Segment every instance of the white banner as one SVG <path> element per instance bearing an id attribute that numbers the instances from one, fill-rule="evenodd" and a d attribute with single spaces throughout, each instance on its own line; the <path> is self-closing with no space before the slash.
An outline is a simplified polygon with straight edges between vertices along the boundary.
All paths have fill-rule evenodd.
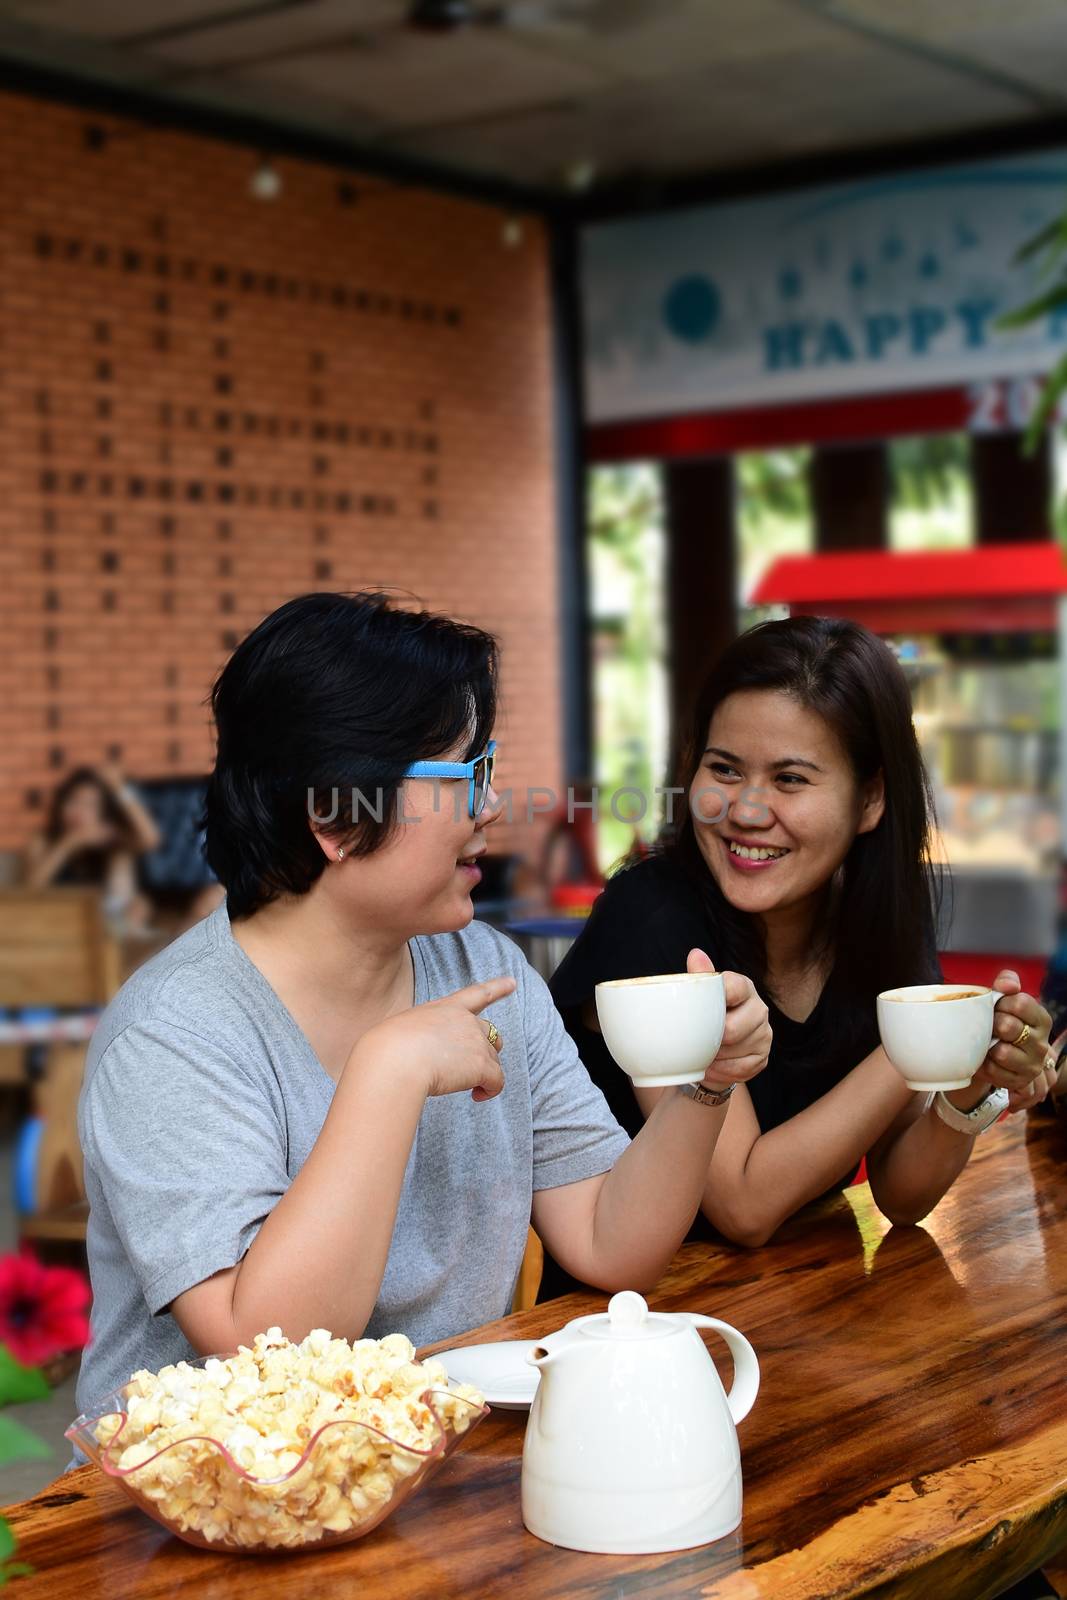
<path id="1" fill-rule="evenodd" d="M 589 416 L 595 422 L 980 381 L 991 376 L 1041 374 L 1067 349 L 1067 314 L 1059 313 L 1021 331 L 998 331 L 995 320 L 1044 288 L 1039 257 L 1016 263 L 1018 249 L 1048 222 L 1067 211 L 1067 150 L 803 190 L 592 226 L 583 235 L 583 282 Z"/>

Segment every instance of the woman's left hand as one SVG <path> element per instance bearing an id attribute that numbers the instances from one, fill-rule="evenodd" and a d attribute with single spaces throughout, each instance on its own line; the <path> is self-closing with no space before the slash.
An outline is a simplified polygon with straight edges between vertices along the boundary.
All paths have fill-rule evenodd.
<path id="1" fill-rule="evenodd" d="M 1051 1053 L 1049 1047 L 1051 1017 L 1035 998 L 1022 992 L 1018 974 L 1006 969 L 998 975 L 992 987 L 1002 994 L 996 1005 L 993 1028 L 997 1041 L 991 1048 L 973 1081 L 1007 1088 L 1011 1096 L 1009 1110 L 1028 1109 L 1045 1098 L 1055 1075 L 1048 1070 Z"/>
<path id="2" fill-rule="evenodd" d="M 706 1070 L 703 1083 L 708 1089 L 721 1089 L 733 1083 L 746 1081 L 756 1076 L 767 1065 L 772 1039 L 768 1008 L 758 995 L 751 980 L 738 972 L 722 972 L 726 1007 L 725 1027 L 719 1052 Z M 716 971 L 705 951 L 693 949 L 687 959 L 687 972 Z"/>
<path id="3" fill-rule="evenodd" d="M 103 784 L 113 793 L 119 793 L 125 786 L 125 780 L 120 767 L 114 761 L 99 765 L 96 769 L 97 775 Z"/>

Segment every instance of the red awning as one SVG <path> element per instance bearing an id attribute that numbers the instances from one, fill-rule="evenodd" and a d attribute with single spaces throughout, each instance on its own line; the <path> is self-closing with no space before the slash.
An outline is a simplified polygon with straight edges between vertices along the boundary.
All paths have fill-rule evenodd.
<path id="1" fill-rule="evenodd" d="M 898 553 L 883 551 L 834 552 L 811 556 L 778 558 L 761 580 L 750 598 L 753 604 L 787 604 L 796 613 L 839 615 L 858 620 L 878 632 L 919 631 L 1030 631 L 1056 628 L 1058 596 L 1067 594 L 1067 565 L 1056 543 L 1044 542 L 980 547 L 961 551 Z"/>

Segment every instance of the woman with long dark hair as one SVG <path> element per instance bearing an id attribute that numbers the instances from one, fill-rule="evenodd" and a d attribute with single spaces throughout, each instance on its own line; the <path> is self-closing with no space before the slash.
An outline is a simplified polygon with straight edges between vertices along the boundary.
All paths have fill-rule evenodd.
<path id="1" fill-rule="evenodd" d="M 32 839 L 26 853 L 23 876 L 28 888 L 76 886 L 99 888 L 108 912 L 130 926 L 146 921 L 150 910 L 146 899 L 138 892 L 136 866 L 138 857 L 159 847 L 160 834 L 149 812 L 115 766 L 107 765 L 97 768 L 85 766 L 72 770 L 53 792 L 43 832 Z"/>
<path id="2" fill-rule="evenodd" d="M 702 1213 L 711 1228 L 739 1244 L 760 1245 L 802 1204 L 851 1181 L 865 1155 L 874 1198 L 891 1221 L 914 1222 L 936 1205 L 966 1161 L 978 1131 L 1000 1104 L 986 1101 L 994 1085 L 1010 1089 L 1012 1107 L 1031 1105 L 1046 1093 L 1049 1016 L 1008 971 L 997 978 L 996 1043 L 969 1087 L 931 1101 L 907 1088 L 879 1046 L 875 998 L 884 989 L 939 980 L 928 834 L 932 814 L 928 783 L 912 724 L 909 688 L 888 646 L 863 628 L 843 620 L 800 617 L 758 625 L 738 639 L 715 664 L 695 704 L 680 764 L 675 827 L 652 856 L 613 877 L 552 983 L 553 996 L 591 1074 L 622 1124 L 632 1132 L 655 1107 L 656 1091 L 636 1090 L 611 1060 L 597 1029 L 593 987 L 601 980 L 680 970 L 692 945 L 704 948 L 718 965 L 747 975 L 770 1007 L 773 1042 L 768 1070 L 736 1091 L 707 1175 Z"/>
<path id="3" fill-rule="evenodd" d="M 418 1344 L 447 1337 L 507 1313 L 531 1222 L 569 1272 L 609 1290 L 656 1281 L 695 1216 L 724 1112 L 721 1092 L 666 1095 L 631 1144 L 590 1081 L 541 981 L 509 940 L 473 918 L 470 896 L 500 803 L 492 785 L 498 653 L 490 635 L 447 619 L 391 606 L 384 596 L 318 594 L 281 606 L 238 647 L 213 689 L 218 753 L 207 796 L 207 852 L 228 902 L 139 970 L 107 1009 L 92 1038 L 79 1117 L 90 1208 L 88 1250 L 94 1290 L 93 1331 L 78 1390 L 83 1408 L 142 1368 L 236 1346 L 275 1324 L 296 1340 L 318 1325 L 349 1339 L 403 1331 Z M 766 1008 L 745 978 L 731 977 L 725 1049 L 746 1065 L 708 1065 L 712 1085 L 760 1070 L 769 1048 Z"/>

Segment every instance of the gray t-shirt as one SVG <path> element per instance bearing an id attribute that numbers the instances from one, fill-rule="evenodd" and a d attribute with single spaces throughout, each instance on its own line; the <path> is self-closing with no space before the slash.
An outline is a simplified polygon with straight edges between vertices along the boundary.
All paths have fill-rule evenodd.
<path id="1" fill-rule="evenodd" d="M 242 1259 L 266 1217 L 299 1172 L 321 1129 L 336 1087 L 275 992 L 234 940 L 224 905 L 135 973 L 107 1008 L 92 1038 L 78 1116 L 90 1208 L 88 1250 L 93 1289 L 92 1341 L 83 1358 L 77 1398 L 83 1411 L 145 1367 L 153 1370 L 194 1354 L 167 1308 L 178 1294 Z M 507 1313 L 524 1250 L 533 1191 L 565 1185 L 609 1170 L 629 1143 L 581 1064 L 544 985 L 511 941 L 477 921 L 462 931 L 412 939 L 416 1004 L 489 976 L 513 974 L 517 990 L 484 1012 L 502 1031 L 505 1090 L 487 1103 L 460 1092 L 426 1100 L 409 1157 L 383 1283 L 366 1335 L 405 1332 L 417 1345 L 457 1334 Z"/>

